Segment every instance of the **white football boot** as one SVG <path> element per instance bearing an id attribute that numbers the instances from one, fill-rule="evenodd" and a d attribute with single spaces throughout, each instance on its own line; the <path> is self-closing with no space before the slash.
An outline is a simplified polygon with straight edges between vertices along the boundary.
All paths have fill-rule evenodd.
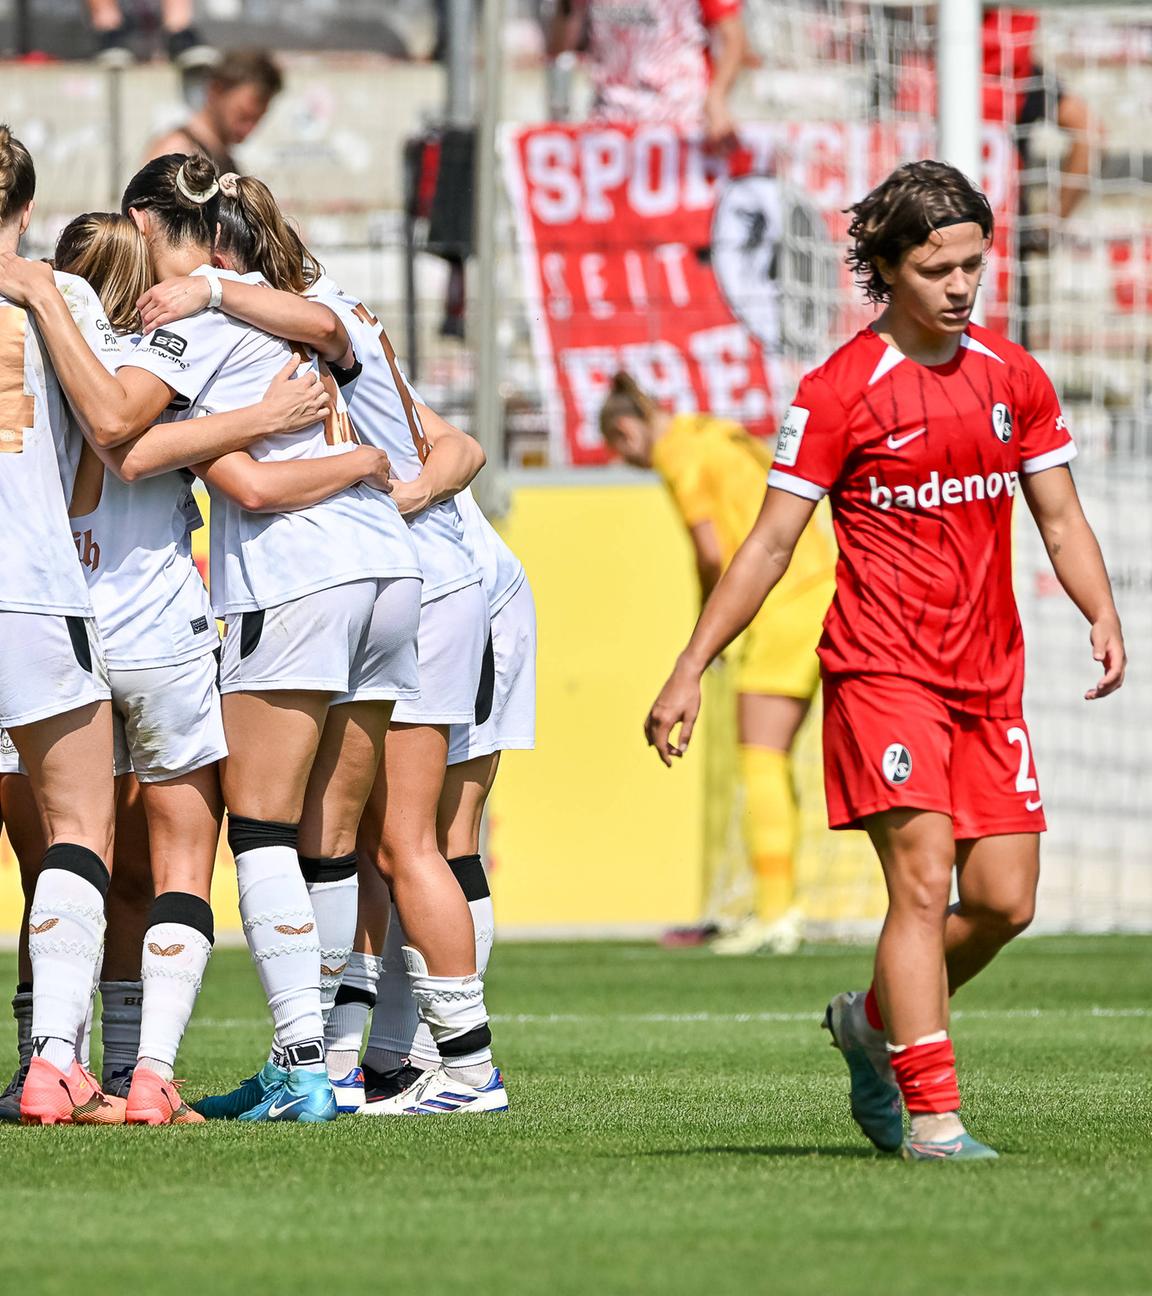
<path id="1" fill-rule="evenodd" d="M 462 1113 L 495 1113 L 508 1111 L 508 1099 L 500 1070 L 494 1067 L 491 1077 L 483 1086 L 476 1087 L 451 1079 L 442 1066 L 421 1075 L 410 1087 L 391 1098 L 369 1103 L 359 1109 L 360 1116 L 444 1115 Z"/>

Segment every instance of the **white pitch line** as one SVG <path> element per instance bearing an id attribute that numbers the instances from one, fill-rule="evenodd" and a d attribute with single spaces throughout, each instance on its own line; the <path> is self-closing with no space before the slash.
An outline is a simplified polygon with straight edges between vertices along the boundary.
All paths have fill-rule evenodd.
<path id="1" fill-rule="evenodd" d="M 679 1025 L 702 1024 L 817 1024 L 820 1020 L 819 1012 L 798 1012 L 647 1014 L 493 1014 L 490 1020 L 496 1025 L 617 1024 L 670 1024 Z M 1095 1006 L 1073 1009 L 1026 1008 L 997 1010 L 959 1010 L 951 1014 L 953 1020 L 1080 1019 L 1146 1019 L 1152 1016 L 1152 1007 L 1111 1008 Z M 193 1018 L 192 1026 L 217 1030 L 247 1029 L 269 1026 L 266 1019 L 231 1019 Z"/>

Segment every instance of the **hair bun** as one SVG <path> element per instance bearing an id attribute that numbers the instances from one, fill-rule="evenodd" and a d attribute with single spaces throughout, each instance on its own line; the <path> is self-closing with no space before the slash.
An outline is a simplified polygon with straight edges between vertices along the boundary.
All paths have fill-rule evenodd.
<path id="1" fill-rule="evenodd" d="M 209 160 L 200 156 L 187 158 L 177 170 L 175 177 L 175 187 L 182 197 L 197 206 L 202 206 L 216 197 L 220 189 L 214 166 Z"/>

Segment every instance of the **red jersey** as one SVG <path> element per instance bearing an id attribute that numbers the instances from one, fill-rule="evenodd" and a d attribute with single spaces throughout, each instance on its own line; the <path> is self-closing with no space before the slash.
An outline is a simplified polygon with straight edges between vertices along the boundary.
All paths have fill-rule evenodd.
<path id="1" fill-rule="evenodd" d="M 923 366 L 886 344 L 872 328 L 863 330 L 805 378 L 781 426 L 769 485 L 814 500 L 829 494 L 840 552 L 835 590 L 819 651 L 825 674 L 895 674 L 923 682 L 959 708 L 996 718 L 1020 715 L 1023 683 L 1023 638 L 1012 586 L 1011 513 L 1020 475 L 1068 463 L 1076 453 L 1051 382 L 1025 349 L 983 328 L 970 325 L 953 360 L 941 366 Z"/>
<path id="2" fill-rule="evenodd" d="M 699 127 L 710 76 L 708 28 L 741 13 L 742 0 L 585 0 L 589 23 L 589 71 L 597 92 L 592 116 L 602 119 L 671 122 L 692 130 Z"/>

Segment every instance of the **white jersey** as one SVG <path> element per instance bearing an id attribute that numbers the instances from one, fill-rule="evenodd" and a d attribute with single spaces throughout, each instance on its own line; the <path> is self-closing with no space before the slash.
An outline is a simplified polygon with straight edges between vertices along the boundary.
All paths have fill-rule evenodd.
<path id="1" fill-rule="evenodd" d="M 66 401 L 47 354 L 27 313 L 0 297 L 0 552 L 5 557 L 0 569 L 0 611 L 91 616 L 91 605 L 66 511 L 80 446 L 72 428 Z M 56 273 L 56 282 L 90 349 L 103 358 L 117 344 L 92 287 L 77 276 Z"/>
<path id="2" fill-rule="evenodd" d="M 455 500 L 464 524 L 466 538 L 480 566 L 492 619 L 504 607 L 524 582 L 525 571 L 521 562 L 499 535 L 477 504 L 470 489 L 466 489 L 456 496 Z"/>
<path id="3" fill-rule="evenodd" d="M 212 606 L 218 616 L 274 607 L 323 589 L 365 578 L 420 577 L 419 563 L 407 528 L 387 524 L 388 513 L 399 519 L 395 506 L 381 493 L 359 483 L 318 504 L 294 512 L 262 513 L 248 512 L 226 496 L 213 496 L 211 559 Z M 143 368 L 161 378 L 177 393 L 172 408 L 176 419 L 232 411 L 256 404 L 293 353 L 290 345 L 220 311 L 206 310 L 169 328 L 156 329 L 121 359 L 121 365 Z M 279 434 L 253 442 L 246 451 L 258 462 L 326 457 L 347 452 L 356 443 L 345 411 L 338 409 L 325 421 L 294 433 Z M 262 284 L 261 276 L 219 271 L 221 277 Z M 318 368 L 314 355 L 301 361 Z"/>
<path id="4" fill-rule="evenodd" d="M 204 524 L 191 488 L 194 477 L 184 470 L 165 473 L 128 485 L 108 471 L 90 447 L 85 445 L 72 496 L 71 524 L 110 669 L 121 670 L 179 665 L 216 649 L 219 638 L 207 593 L 192 556 L 191 533 Z M 126 339 L 116 351 L 116 363 L 132 348 Z"/>
<path id="5" fill-rule="evenodd" d="M 342 388 L 354 428 L 361 440 L 387 452 L 395 478 L 409 482 L 418 476 L 429 449 L 418 424 L 414 430 L 409 424 L 397 384 L 406 381 L 397 365 L 395 372 L 382 344 L 382 325 L 360 302 L 345 293 L 325 275 L 307 293 L 334 311 L 348 330 L 361 371 Z M 480 571 L 465 540 L 463 522 L 453 500 L 447 500 L 427 508 L 409 521 L 424 576 L 421 602 L 425 603 L 480 580 Z"/>

